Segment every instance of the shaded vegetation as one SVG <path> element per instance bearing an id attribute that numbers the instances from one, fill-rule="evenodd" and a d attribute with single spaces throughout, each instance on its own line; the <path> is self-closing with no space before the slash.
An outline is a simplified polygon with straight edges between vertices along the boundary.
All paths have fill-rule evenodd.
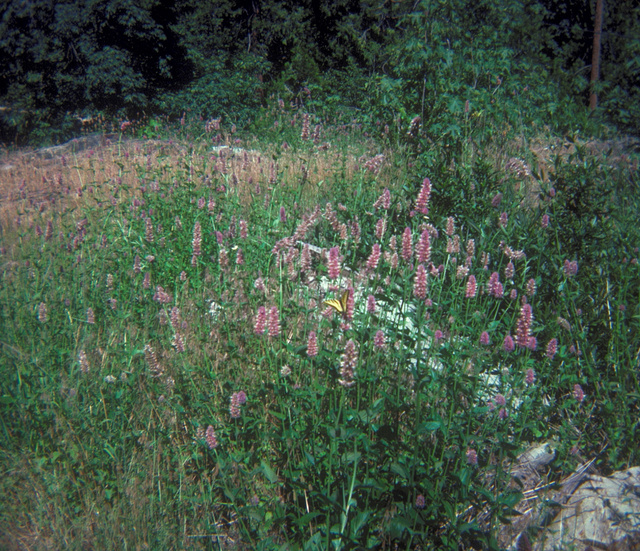
<path id="1" fill-rule="evenodd" d="M 551 124 L 566 133 L 566 109 L 577 114 L 569 120 L 586 130 L 586 121 L 577 118 L 586 100 L 592 14 L 581 4 L 565 2 L 450 2 L 446 3 L 412 2 L 237 2 L 232 1 L 114 2 L 92 0 L 79 3 L 9 1 L 0 21 L 0 66 L 1 138 L 8 143 L 42 143 L 67 139 L 83 129 L 80 120 L 100 115 L 115 122 L 161 116 L 178 120 L 184 112 L 207 119 L 220 117 L 242 128 L 255 118 L 270 96 L 300 99 L 303 89 L 312 90 L 313 100 L 307 107 L 321 112 L 338 110 L 345 105 L 360 109 L 366 121 L 406 122 L 418 113 L 434 134 L 461 131 L 448 118 L 470 100 L 502 125 L 513 125 L 516 113 L 538 123 Z M 637 7 L 630 0 L 607 6 L 603 42 L 602 83 L 598 85 L 603 112 L 609 122 L 631 132 L 637 131 L 635 111 L 640 72 Z M 493 95 L 498 89 L 505 92 L 502 102 Z"/>

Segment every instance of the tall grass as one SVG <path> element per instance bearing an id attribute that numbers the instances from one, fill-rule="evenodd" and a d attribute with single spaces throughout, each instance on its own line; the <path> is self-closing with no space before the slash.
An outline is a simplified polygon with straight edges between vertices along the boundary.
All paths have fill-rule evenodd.
<path id="1" fill-rule="evenodd" d="M 160 142 L 121 141 L 51 163 L 7 157 L 2 222 L 1 355 L 3 495 L 0 518 L 6 548 L 307 548 L 311 549 L 500 547 L 499 528 L 513 516 L 523 493 L 508 473 L 514 457 L 532 443 L 552 441 L 556 450 L 555 473 L 570 472 L 579 462 L 595 457 L 602 472 L 637 463 L 639 326 L 637 196 L 629 195 L 638 180 L 632 165 L 609 166 L 583 151 L 556 163 L 551 181 L 535 181 L 524 163 L 497 172 L 494 159 L 480 159 L 456 171 L 445 156 L 387 144 L 384 150 L 358 133 L 357 126 L 326 128 L 316 143 L 298 138 L 305 118 L 286 119 L 276 109 L 272 133 L 262 140 L 237 140 L 221 131 L 215 143 L 237 148 L 211 150 L 211 136 Z M 322 301 L 340 296 L 348 289 L 347 311 L 340 313 Z"/>

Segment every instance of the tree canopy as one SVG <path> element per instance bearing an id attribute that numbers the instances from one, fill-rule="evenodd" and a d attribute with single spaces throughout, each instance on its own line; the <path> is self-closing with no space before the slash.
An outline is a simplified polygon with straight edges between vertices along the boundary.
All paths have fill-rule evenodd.
<path id="1" fill-rule="evenodd" d="M 585 66 L 590 62 L 592 7 L 580 0 L 509 1 L 503 2 L 456 0 L 451 2 L 344 0 L 334 2 L 275 0 L 248 1 L 236 0 L 142 0 L 83 0 L 71 2 L 44 0 L 4 0 L 0 26 L 0 129 L 2 141 L 16 142 L 37 133 L 73 131 L 73 117 L 99 112 L 112 117 L 133 117 L 156 113 L 179 117 L 185 110 L 204 117 L 224 116 L 240 123 L 248 120 L 268 94 L 294 94 L 303 86 L 313 87 L 317 101 L 356 106 L 366 104 L 372 117 L 421 113 L 428 118 L 446 105 L 479 97 L 498 81 L 508 77 L 515 89 L 541 85 L 548 80 L 561 81 L 563 92 L 583 102 L 587 87 Z M 640 8 L 628 0 L 612 5 L 605 15 L 603 104 L 617 122 L 634 126 L 630 99 L 638 99 L 640 79 Z"/>

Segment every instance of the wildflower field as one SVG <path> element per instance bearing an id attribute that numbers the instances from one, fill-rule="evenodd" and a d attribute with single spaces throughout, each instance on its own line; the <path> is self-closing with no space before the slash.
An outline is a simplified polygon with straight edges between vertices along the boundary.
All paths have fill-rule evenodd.
<path id="1" fill-rule="evenodd" d="M 481 148 L 463 137 L 455 144 L 421 139 L 418 119 L 409 127 L 364 129 L 354 118 L 331 119 L 276 106 L 264 112 L 263 134 L 242 136 L 216 121 L 191 121 L 191 134 L 177 128 L 171 138 L 143 139 L 130 128 L 91 149 L 63 150 L 48 158 L 35 152 L 3 151 L 0 187 L 0 502 L 0 545 L 7 549 L 493 549 L 507 548 L 519 531 L 508 527 L 524 514 L 525 490 L 510 474 L 515 458 L 534 444 L 547 444 L 555 453 L 543 480 L 551 484 L 587 461 L 604 474 L 639 464 L 640 242 L 637 152 L 545 136 L 544 160 L 521 141 L 504 142 Z M 543 537 L 544 526 L 526 527 L 531 542 Z"/>

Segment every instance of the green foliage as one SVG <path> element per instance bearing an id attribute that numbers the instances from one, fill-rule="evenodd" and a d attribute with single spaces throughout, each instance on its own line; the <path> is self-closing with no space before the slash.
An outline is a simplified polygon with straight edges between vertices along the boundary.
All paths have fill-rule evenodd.
<path id="1" fill-rule="evenodd" d="M 213 117 L 218 113 L 242 123 L 256 117 L 267 96 L 296 96 L 304 89 L 313 92 L 305 105 L 316 113 L 338 110 L 342 105 L 361 110 L 364 124 L 386 124 L 393 128 L 392 140 L 402 140 L 410 120 L 419 114 L 428 140 L 445 142 L 464 134 L 459 115 L 466 109 L 484 122 L 484 133 L 473 137 L 477 142 L 503 132 L 509 140 L 532 125 L 549 125 L 557 132 L 601 133 L 600 113 L 590 120 L 584 113 L 590 58 L 592 17 L 580 3 L 562 1 L 493 3 L 458 0 L 444 4 L 425 1 L 415 4 L 338 1 L 324 5 L 278 0 L 249 5 L 231 0 L 204 2 L 177 0 L 167 4 L 151 0 L 145 3 L 99 2 L 63 3 L 9 2 L 0 24 L 2 139 L 6 141 L 61 139 L 80 129 L 78 124 L 58 131 L 71 114 L 100 112 L 111 117 L 143 118 L 143 114 L 180 116 L 184 111 Z M 638 18 L 628 16 L 638 8 L 629 1 L 606 7 L 601 81 L 597 88 L 604 117 L 633 133 L 636 129 L 635 107 L 638 84 Z M 241 87 L 248 74 L 249 86 Z"/>
<path id="2" fill-rule="evenodd" d="M 640 132 L 638 106 L 640 102 L 640 40 L 638 36 L 640 29 L 640 7 L 632 2 L 621 2 L 616 4 L 615 10 L 606 4 L 605 22 L 607 31 L 604 36 L 603 50 L 604 54 L 601 72 L 602 88 L 599 92 L 599 102 L 610 120 L 628 132 L 636 135 Z"/>
<path id="3" fill-rule="evenodd" d="M 601 36 L 600 79 L 596 86 L 599 105 L 610 122 L 630 133 L 637 134 L 638 128 L 636 111 L 638 90 L 640 83 L 639 41 L 640 23 L 637 3 L 629 0 L 612 4 L 604 4 L 603 31 Z M 569 0 L 545 0 L 538 8 L 545 19 L 539 33 L 544 33 L 544 51 L 553 65 L 553 75 L 562 85 L 563 91 L 575 99 L 584 101 L 589 92 L 588 85 L 593 46 L 593 30 L 595 18 L 595 3 L 586 4 Z"/>
<path id="4" fill-rule="evenodd" d="M 260 106 L 264 90 L 260 77 L 268 70 L 268 65 L 262 60 L 253 56 L 236 57 L 232 60 L 226 60 L 224 53 L 219 53 L 207 61 L 203 61 L 199 70 L 201 75 L 188 86 L 178 92 L 167 92 L 159 96 L 155 101 L 155 110 L 169 116 L 179 116 L 186 111 L 191 117 L 205 119 L 222 117 L 225 123 L 245 126 Z"/>
<path id="5" fill-rule="evenodd" d="M 600 113 L 589 115 L 575 99 L 588 89 L 580 45 L 586 31 L 564 22 L 549 26 L 550 5 L 484 2 L 348 3 L 271 2 L 249 8 L 232 1 L 203 3 L 186 1 L 173 4 L 92 2 L 84 4 L 10 3 L 0 25 L 2 88 L 4 136 L 61 139 L 78 129 L 78 111 L 98 109 L 120 115 L 149 110 L 131 132 L 162 144 L 120 143 L 88 155 L 64 157 L 65 177 L 42 168 L 37 181 L 47 188 L 13 190 L 0 229 L 0 431 L 3 436 L 0 529 L 17 537 L 43 531 L 53 546 L 177 548 L 223 544 L 223 538 L 247 549 L 497 548 L 498 529 L 516 515 L 522 492 L 514 488 L 509 468 L 527 445 L 553 441 L 558 453 L 548 475 L 565 474 L 592 456 L 603 473 L 638 463 L 638 350 L 640 346 L 637 172 L 632 161 L 603 150 L 599 158 L 575 141 L 575 153 L 558 157 L 548 179 L 506 171 L 503 161 L 540 130 L 568 135 L 602 132 Z M 627 53 L 626 66 L 603 66 L 602 105 L 611 118 L 633 130 L 637 59 L 634 20 L 608 13 L 627 40 L 609 37 L 604 51 Z M 321 304 L 347 289 L 355 303 L 344 317 Z M 433 184 L 426 213 L 416 205 L 427 175 Z M 336 278 L 324 252 L 338 248 L 342 270 Z M 526 344 L 520 334 L 527 304 L 534 312 Z M 429 260 L 418 258 L 418 243 L 429 235 Z M 278 316 L 260 331 L 259 309 Z M 182 117 L 176 146 L 169 121 Z M 211 138 L 238 147 L 211 150 Z M 428 275 L 425 294 L 417 288 L 423 268 Z M 213 131 L 204 123 L 222 117 L 222 127 Z M 230 129 L 248 127 L 258 140 Z M 301 140 L 303 120 L 314 135 Z M 381 198 L 385 186 L 390 190 L 389 206 Z"/>
<path id="6" fill-rule="evenodd" d="M 574 157 L 558 158 L 549 184 L 497 168 L 493 158 L 472 152 L 470 138 L 450 137 L 423 149 L 420 140 L 396 148 L 378 171 L 369 169 L 354 148 L 372 145 L 358 125 L 322 125 L 331 150 L 300 137 L 299 114 L 285 104 L 264 109 L 261 138 L 242 150 L 211 150 L 208 141 L 188 140 L 189 147 L 121 142 L 96 154 L 68 159 L 82 192 L 62 207 L 24 189 L 15 204 L 20 223 L 4 218 L 0 305 L 0 425 L 6 444 L 0 457 L 8 476 L 2 480 L 3 494 L 11 496 L 0 510 L 0 527 L 28 509 L 35 527 L 50 526 L 50 540 L 106 547 L 112 542 L 159 547 L 191 547 L 196 536 L 214 534 L 250 548 L 377 548 L 381 546 L 498 549 L 498 528 L 514 516 L 523 494 L 513 486 L 509 465 L 528 444 L 555 441 L 558 457 L 551 470 L 571 471 L 582 457 L 596 457 L 603 472 L 637 463 L 638 351 L 640 344 L 637 202 L 629 191 L 636 177 L 630 166 L 602 164 L 578 145 Z M 343 317 L 322 305 L 322 300 L 350 287 L 354 305 Z M 339 248 L 340 276 L 319 251 Z M 524 343 L 521 331 L 526 303 L 534 314 Z M 461 130 L 472 137 L 480 120 L 462 121 Z M 260 328 L 259 308 L 278 316 Z M 146 127 L 158 133 L 162 125 L 152 118 Z M 507 337 L 517 339 L 514 351 L 504 348 Z M 427 274 L 424 292 L 418 286 L 422 268 Z M 38 503 L 22 487 L 37 488 Z M 109 171 L 99 170 L 99 159 L 108 159 Z M 381 247 L 379 260 L 372 260 L 375 244 Z M 389 204 L 380 195 L 388 184 Z M 491 287 L 498 277 L 502 294 Z"/>
<path id="7" fill-rule="evenodd" d="M 171 17 L 160 10 L 158 2 L 133 3 L 129 2 L 92 2 L 68 3 L 32 2 L 9 2 L 0 24 L 0 69 L 5 80 L 0 94 L 8 109 L 3 114 L 2 139 L 22 138 L 32 132 L 42 132 L 47 126 L 55 127 L 71 113 L 77 114 L 87 109 L 115 115 L 131 115 L 144 109 L 155 92 L 177 77 L 184 64 L 184 53 L 175 45 L 169 44 Z"/>
<path id="8" fill-rule="evenodd" d="M 186 50 L 189 57 L 196 67 L 196 75 L 200 67 L 206 67 L 208 62 L 219 55 L 232 56 L 248 51 L 246 40 L 246 27 L 249 16 L 242 8 L 232 1 L 226 0 L 195 1 L 191 0 L 178 0 L 173 7 L 173 11 L 176 15 L 176 21 L 172 27 L 178 36 L 181 44 Z"/>

